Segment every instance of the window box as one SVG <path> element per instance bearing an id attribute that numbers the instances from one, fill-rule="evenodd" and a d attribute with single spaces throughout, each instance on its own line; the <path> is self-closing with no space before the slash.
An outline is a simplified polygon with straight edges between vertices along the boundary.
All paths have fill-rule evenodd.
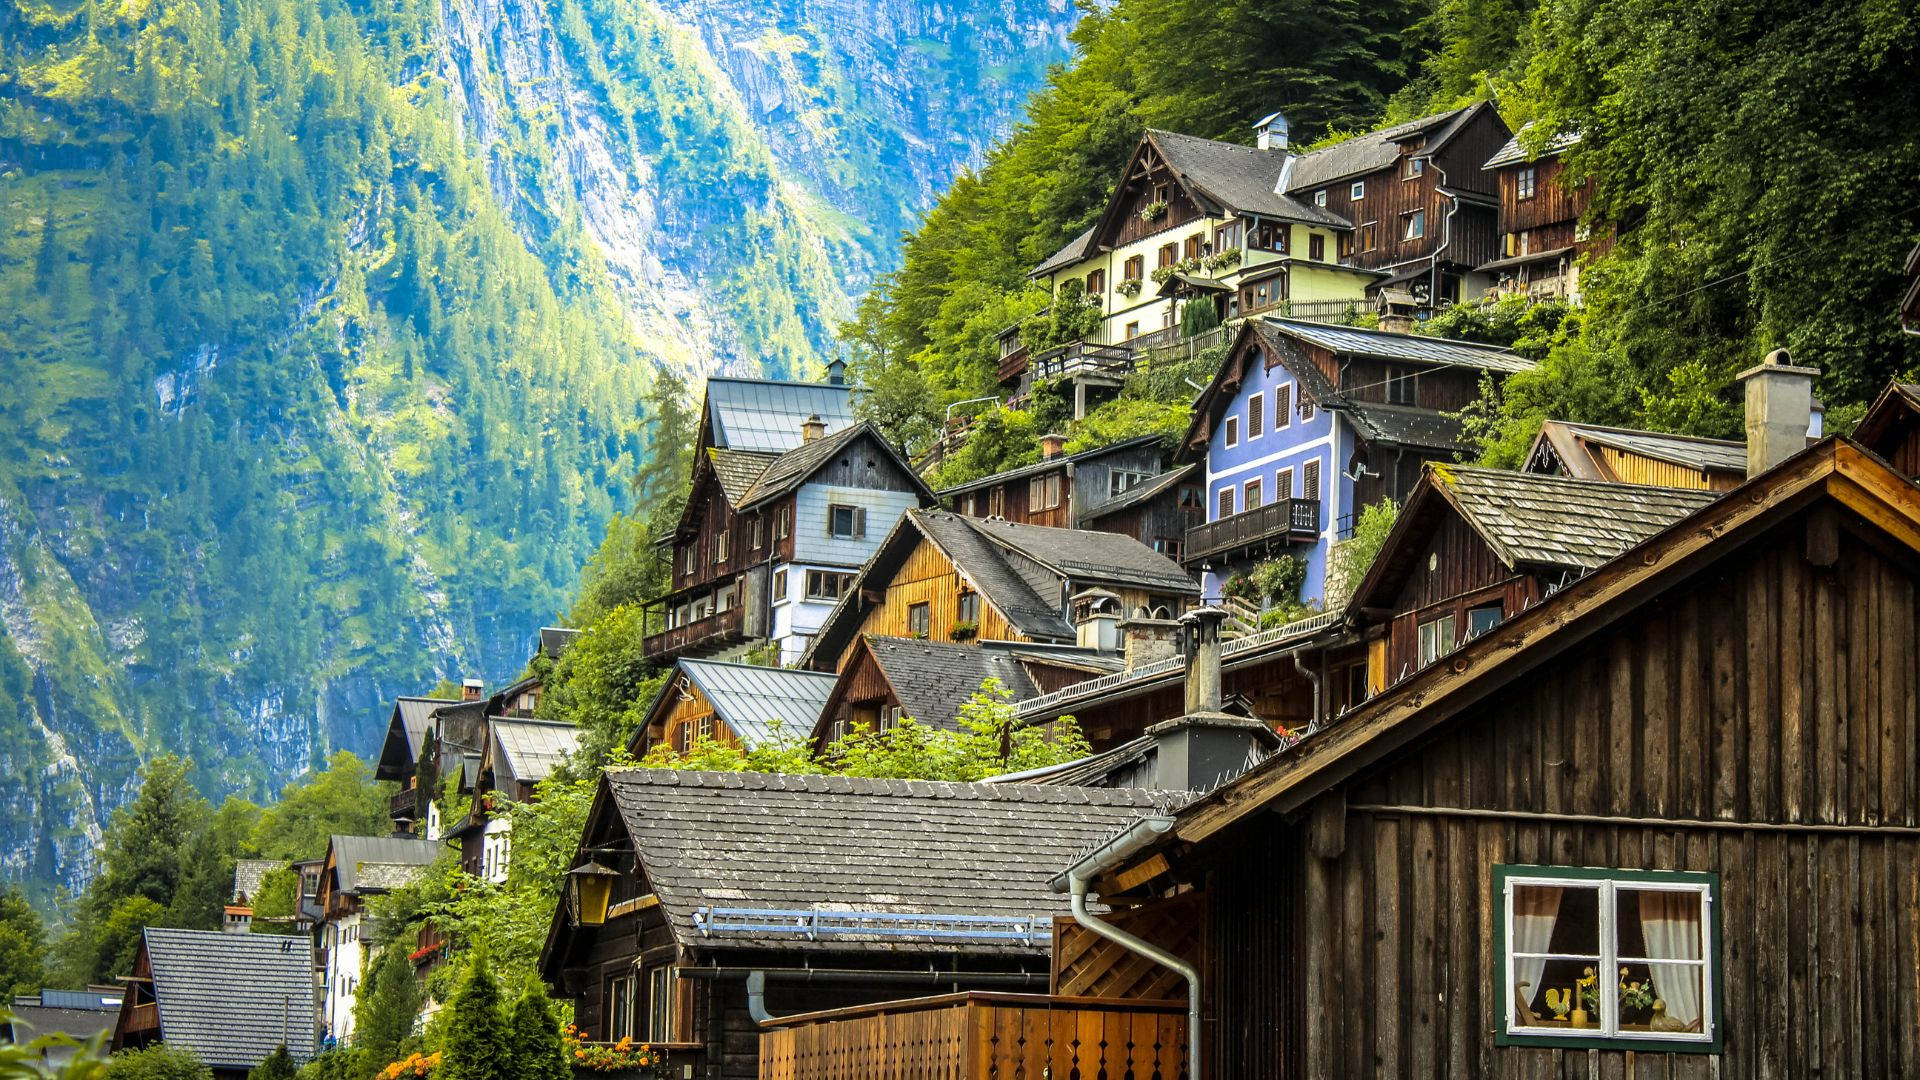
<path id="1" fill-rule="evenodd" d="M 1168 208 L 1167 202 L 1163 200 L 1158 200 L 1148 203 L 1141 207 L 1139 214 L 1140 220 L 1145 223 L 1151 223 L 1166 215 Z"/>
<path id="2" fill-rule="evenodd" d="M 1493 899 L 1498 916 L 1496 927 L 1496 1045 L 1716 1053 L 1721 1049 L 1719 877 L 1713 873 L 1592 868 L 1497 865 L 1493 868 Z"/>

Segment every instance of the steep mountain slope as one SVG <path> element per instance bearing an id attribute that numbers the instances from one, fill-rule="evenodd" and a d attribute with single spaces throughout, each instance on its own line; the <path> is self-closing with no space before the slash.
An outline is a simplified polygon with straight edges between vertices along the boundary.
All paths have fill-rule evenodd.
<path id="1" fill-rule="evenodd" d="M 530 631 L 556 611 L 648 449 L 644 397 L 657 369 L 795 372 L 814 368 L 861 287 L 894 260 L 899 228 L 997 130 L 1062 48 L 1072 8 L 1027 0 L 947 4 L 935 22 L 908 6 L 668 4 L 648 0 L 74 0 L 60 5 L 7 0 L 0 13 L 0 599 L 0 877 L 72 889 L 90 873 L 93 840 L 143 757 L 167 748 L 193 755 L 204 790 L 260 797 L 332 747 L 369 748 L 384 700 L 454 674 L 510 678 L 525 657 Z"/>

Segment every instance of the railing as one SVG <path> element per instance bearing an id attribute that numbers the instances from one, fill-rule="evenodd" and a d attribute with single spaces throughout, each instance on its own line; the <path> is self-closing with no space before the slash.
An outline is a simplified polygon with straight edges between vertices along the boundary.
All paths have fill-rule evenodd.
<path id="1" fill-rule="evenodd" d="M 315 972 L 323 972 L 327 970 L 330 950 L 326 947 L 317 947 L 313 950 L 314 968 Z"/>
<path id="2" fill-rule="evenodd" d="M 1311 539 L 1319 535 L 1321 510 L 1318 500 L 1286 499 L 1188 529 L 1185 537 L 1183 562 L 1191 564 L 1224 552 L 1283 539 Z"/>
<path id="3" fill-rule="evenodd" d="M 1351 324 L 1370 310 L 1364 301 L 1348 299 L 1337 300 L 1307 301 L 1283 301 L 1273 307 L 1260 310 L 1257 314 L 1315 322 L 1339 324 Z"/>
<path id="4" fill-rule="evenodd" d="M 649 659 L 668 659 L 692 648 L 730 644 L 744 639 L 744 605 L 736 605 L 726 610 L 646 637 L 643 641 L 643 654 Z"/>
<path id="5" fill-rule="evenodd" d="M 1043 917 L 953 915 L 908 913 L 725 907 L 702 907 L 694 909 L 693 924 L 703 937 L 740 933 L 761 936 L 772 933 L 792 934 L 805 941 L 853 937 L 1004 942 L 1041 946 L 1051 940 L 1051 922 Z"/>
<path id="6" fill-rule="evenodd" d="M 779 1018 L 780 1028 L 762 1033 L 759 1080 L 890 1080 L 901 1077 L 983 1080 L 987 1078 L 1156 1077 L 1172 1080 L 1186 1074 L 1186 1005 L 1178 1002 L 972 992 L 900 1001 Z"/>
<path id="7" fill-rule="evenodd" d="M 1028 351 L 1023 344 L 1000 356 L 998 363 L 998 377 L 1000 383 L 1004 384 L 1016 381 L 1027 368 L 1029 358 Z"/>
<path id="8" fill-rule="evenodd" d="M 1076 340 L 1037 355 L 1032 362 L 1032 378 L 1036 380 L 1050 380 L 1089 374 L 1123 378 L 1133 369 L 1133 352 L 1129 346 L 1100 345 Z"/>
<path id="9" fill-rule="evenodd" d="M 412 822 L 419 818 L 419 792 L 413 788 L 407 788 L 390 797 L 389 813 L 392 820 L 396 822 Z"/>

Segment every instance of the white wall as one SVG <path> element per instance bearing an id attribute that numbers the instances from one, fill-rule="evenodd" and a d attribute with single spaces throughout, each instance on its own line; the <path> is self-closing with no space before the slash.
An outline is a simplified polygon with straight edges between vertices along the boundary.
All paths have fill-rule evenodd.
<path id="1" fill-rule="evenodd" d="M 485 880 L 498 884 L 506 882 L 511 842 L 511 819 L 503 816 L 489 819 L 482 832 L 482 875 Z"/>
<path id="2" fill-rule="evenodd" d="M 327 950 L 326 987 L 323 1017 L 328 1032 L 336 1041 L 345 1042 L 351 1038 L 353 1031 L 353 1012 L 364 969 L 364 946 L 360 940 L 362 925 L 360 913 L 355 912 L 323 924 L 321 928 L 321 943 Z"/>

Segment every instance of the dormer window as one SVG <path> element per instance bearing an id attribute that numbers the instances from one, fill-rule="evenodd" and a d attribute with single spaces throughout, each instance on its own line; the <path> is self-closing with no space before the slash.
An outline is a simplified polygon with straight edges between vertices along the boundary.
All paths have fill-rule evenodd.
<path id="1" fill-rule="evenodd" d="M 1365 185 L 1364 181 L 1353 181 L 1350 187 L 1350 201 L 1361 201 L 1365 196 Z"/>
<path id="2" fill-rule="evenodd" d="M 1315 192 L 1313 198 L 1314 205 L 1321 207 L 1327 206 L 1327 190 L 1321 189 Z"/>

